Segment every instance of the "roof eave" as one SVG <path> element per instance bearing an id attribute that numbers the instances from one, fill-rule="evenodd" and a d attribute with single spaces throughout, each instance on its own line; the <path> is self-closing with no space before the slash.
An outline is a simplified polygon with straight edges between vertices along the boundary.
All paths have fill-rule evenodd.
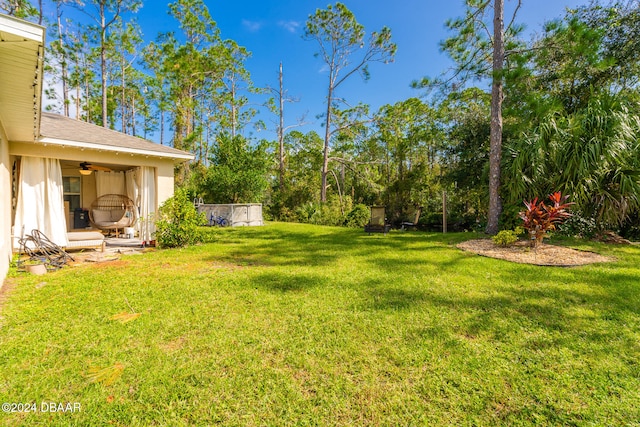
<path id="1" fill-rule="evenodd" d="M 42 137 L 37 141 L 45 146 L 49 144 L 64 147 L 70 147 L 107 152 L 120 153 L 170 159 L 181 163 L 192 160 L 196 157 L 192 154 L 178 152 L 174 153 L 169 153 L 150 150 L 138 149 L 134 148 L 118 147 L 100 144 L 85 142 L 66 140 L 46 137 Z"/>
<path id="2" fill-rule="evenodd" d="M 40 43 L 44 41 L 46 31 L 46 27 L 11 16 L 3 14 L 0 14 L 0 31 L 5 31 L 25 39 L 38 42 Z"/>
<path id="3" fill-rule="evenodd" d="M 5 130 L 7 137 L 11 140 L 19 140 L 26 139 L 35 140 L 39 134 L 42 93 L 45 37 L 46 27 L 5 15 L 0 13 L 0 31 L 3 43 L 15 47 L 3 49 L 4 53 L 10 52 L 13 58 L 9 58 L 3 65 L 3 77 L 10 75 L 15 78 L 8 70 L 15 72 L 19 77 L 18 81 L 11 80 L 8 84 L 1 84 L 3 93 L 10 88 L 14 98 L 18 92 L 19 102 L 14 99 L 9 100 L 3 97 L 3 105 L 0 105 L 0 116 L 5 124 Z M 15 61 L 15 57 L 20 59 L 23 61 Z"/>

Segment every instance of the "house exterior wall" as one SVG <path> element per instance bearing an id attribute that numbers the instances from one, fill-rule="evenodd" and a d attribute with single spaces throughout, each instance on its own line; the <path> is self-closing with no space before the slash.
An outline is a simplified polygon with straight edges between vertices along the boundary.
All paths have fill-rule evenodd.
<path id="1" fill-rule="evenodd" d="M 9 267 L 12 253 L 11 241 L 11 167 L 9 153 L 9 145 L 3 127 L 0 125 L 0 210 L 0 288 L 1 288 Z"/>
<path id="2" fill-rule="evenodd" d="M 173 163 L 164 162 L 157 165 L 156 176 L 157 202 L 157 206 L 160 207 L 164 201 L 174 195 L 174 167 Z"/>

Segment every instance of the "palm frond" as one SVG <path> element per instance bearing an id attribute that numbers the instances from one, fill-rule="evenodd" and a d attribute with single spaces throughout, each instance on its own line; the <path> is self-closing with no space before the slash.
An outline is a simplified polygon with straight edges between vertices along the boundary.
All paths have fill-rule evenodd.
<path id="1" fill-rule="evenodd" d="M 113 364 L 115 365 L 102 368 L 98 367 L 90 367 L 86 376 L 90 382 L 95 383 L 101 383 L 107 386 L 115 382 L 122 374 L 124 370 L 124 366 L 120 363 Z"/>

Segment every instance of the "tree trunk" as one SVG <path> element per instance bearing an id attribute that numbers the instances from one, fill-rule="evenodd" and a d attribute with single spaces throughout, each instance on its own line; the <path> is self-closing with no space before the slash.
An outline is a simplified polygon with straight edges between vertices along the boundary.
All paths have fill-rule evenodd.
<path id="1" fill-rule="evenodd" d="M 503 8 L 504 4 L 504 0 L 494 0 L 494 31 L 492 93 L 491 110 L 490 157 L 489 158 L 490 165 L 489 182 L 489 204 L 488 221 L 486 231 L 489 234 L 497 234 L 499 226 L 499 219 L 502 207 L 499 194 L 501 167 L 502 137 L 502 112 L 503 90 L 503 78 L 502 73 L 504 61 L 504 13 Z"/>
<path id="2" fill-rule="evenodd" d="M 330 130 L 331 122 L 331 109 L 333 90 L 333 80 L 331 80 L 328 92 L 327 103 L 326 117 L 325 132 L 323 156 L 323 162 L 321 180 L 321 202 L 323 203 L 327 201 L 327 188 L 328 184 L 327 181 L 329 157 L 329 143 L 331 134 Z"/>
<path id="3" fill-rule="evenodd" d="M 163 108 L 161 108 L 160 115 L 160 145 L 164 145 L 164 128 L 165 116 L 165 112 Z"/>
<path id="4" fill-rule="evenodd" d="M 235 103 L 236 101 L 236 91 L 235 80 L 232 80 L 231 93 L 231 103 L 232 135 L 235 138 L 237 130 L 237 108 Z"/>
<path id="5" fill-rule="evenodd" d="M 121 122 L 122 133 L 127 133 L 126 118 L 126 110 L 125 105 L 126 99 L 125 88 L 126 84 L 125 79 L 125 61 L 124 54 L 122 54 L 121 61 L 121 116 L 122 124 Z"/>
<path id="6" fill-rule="evenodd" d="M 86 118 L 86 122 L 91 123 L 92 121 L 91 109 L 90 100 L 90 83 L 89 78 L 87 73 L 85 73 L 85 98 Z"/>
<path id="7" fill-rule="evenodd" d="M 61 21 L 61 15 L 60 8 L 61 6 L 58 2 L 57 7 L 58 38 L 60 44 L 61 66 L 62 93 L 63 95 L 63 113 L 65 117 L 69 117 L 69 92 L 68 83 L 67 60 L 66 48 L 63 37 Z M 40 2 L 40 21 L 42 18 L 42 2 Z"/>
<path id="8" fill-rule="evenodd" d="M 76 120 L 80 120 L 81 100 L 81 86 L 78 81 L 78 83 L 76 87 L 76 98 L 75 102 L 76 110 Z"/>
<path id="9" fill-rule="evenodd" d="M 106 57 L 106 33 L 105 10 L 105 6 L 103 1 L 100 5 L 101 33 L 101 75 L 102 97 L 102 124 L 104 128 L 108 127 L 107 120 L 107 92 Z"/>
<path id="10" fill-rule="evenodd" d="M 136 105 L 135 100 L 136 102 L 135 96 L 132 96 L 131 105 L 131 122 L 132 136 L 137 136 L 136 133 Z"/>
<path id="11" fill-rule="evenodd" d="M 281 61 L 279 69 L 279 120 L 278 135 L 279 149 L 278 153 L 279 161 L 279 183 L 280 191 L 284 191 L 284 176 L 285 172 L 284 153 L 284 105 L 283 72 L 283 67 Z"/>

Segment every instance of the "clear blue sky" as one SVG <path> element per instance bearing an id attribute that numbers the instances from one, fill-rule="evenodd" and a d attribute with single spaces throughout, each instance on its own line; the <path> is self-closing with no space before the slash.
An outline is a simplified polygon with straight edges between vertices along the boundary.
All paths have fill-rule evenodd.
<path id="1" fill-rule="evenodd" d="M 232 39 L 253 53 L 246 65 L 255 85 L 277 87 L 279 62 L 284 62 L 285 88 L 290 96 L 298 98 L 299 102 L 285 106 L 287 124 L 294 124 L 297 118 L 307 112 L 307 121 L 315 122 L 303 130 L 321 130 L 322 120 L 315 117 L 323 111 L 323 104 L 326 94 L 327 74 L 322 71 L 324 65 L 320 59 L 314 57 L 317 47 L 315 42 L 302 40 L 304 25 L 309 15 L 335 2 L 324 0 L 204 0 L 224 39 Z M 363 102 L 371 105 L 373 112 L 384 104 L 398 102 L 421 93 L 409 87 L 411 82 L 424 76 L 437 76 L 452 65 L 439 49 L 439 42 L 448 36 L 445 20 L 463 15 L 463 0 L 342 0 L 369 33 L 385 26 L 391 28 L 393 40 L 398 46 L 395 62 L 390 64 L 374 64 L 370 67 L 371 79 L 364 83 L 357 74 L 342 86 L 338 95 L 353 103 Z M 544 22 L 562 16 L 566 8 L 586 4 L 589 0 L 524 0 L 517 21 L 526 25 L 528 34 L 539 32 Z M 136 16 L 142 28 L 146 42 L 155 39 L 157 33 L 176 30 L 176 23 L 167 13 L 169 1 L 147 0 Z M 516 0 L 505 0 L 505 20 L 510 18 L 509 10 L 516 4 Z M 263 115 L 268 127 L 275 128 L 273 115 Z M 273 139 L 273 132 L 261 132 L 254 137 Z"/>

